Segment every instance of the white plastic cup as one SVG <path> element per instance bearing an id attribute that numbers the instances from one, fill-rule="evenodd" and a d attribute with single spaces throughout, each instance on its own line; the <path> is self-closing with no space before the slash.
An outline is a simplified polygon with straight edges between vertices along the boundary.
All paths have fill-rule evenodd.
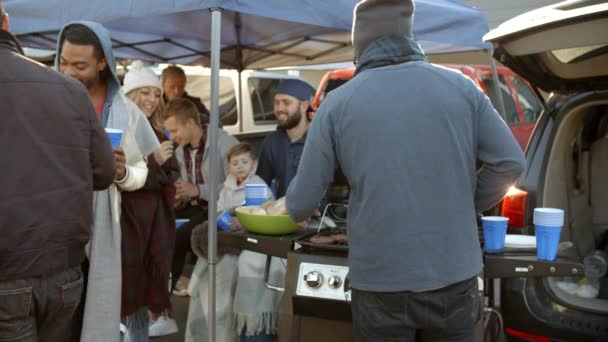
<path id="1" fill-rule="evenodd" d="M 555 208 L 535 208 L 534 210 L 533 223 L 536 225 L 550 227 L 562 227 L 564 222 L 564 210 Z"/>

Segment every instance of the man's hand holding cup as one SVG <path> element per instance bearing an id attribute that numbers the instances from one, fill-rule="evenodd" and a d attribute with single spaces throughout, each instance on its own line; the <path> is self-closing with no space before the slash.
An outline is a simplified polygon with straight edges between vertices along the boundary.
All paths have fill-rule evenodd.
<path id="1" fill-rule="evenodd" d="M 126 158 L 124 150 L 122 147 L 114 147 L 113 150 L 115 160 L 116 170 L 115 180 L 123 180 L 126 175 Z"/>

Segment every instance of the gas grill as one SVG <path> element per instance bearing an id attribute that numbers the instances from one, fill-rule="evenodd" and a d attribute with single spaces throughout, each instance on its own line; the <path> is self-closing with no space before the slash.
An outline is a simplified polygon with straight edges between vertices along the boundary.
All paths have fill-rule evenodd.
<path id="1" fill-rule="evenodd" d="M 345 243 L 333 244 L 317 244 L 309 241 L 314 237 L 328 237 L 345 234 L 347 229 L 343 226 L 335 228 L 307 229 L 288 236 L 269 236 L 253 234 L 244 231 L 228 233 L 219 231 L 217 242 L 268 255 L 266 272 L 272 256 L 287 259 L 285 284 L 269 284 L 267 273 L 265 277 L 266 287 L 283 292 L 282 315 L 279 330 L 279 341 L 324 341 L 328 340 L 353 341 L 350 306 L 350 295 L 347 263 L 348 247 Z"/>
<path id="2" fill-rule="evenodd" d="M 279 342 L 332 341 L 353 341 L 350 302 L 350 286 L 348 278 L 348 245 L 342 238 L 336 243 L 313 243 L 311 239 L 322 240 L 346 234 L 346 208 L 348 204 L 348 187 L 345 183 L 345 178 L 338 169 L 334 180 L 340 180 L 331 185 L 327 192 L 329 203 L 324 211 L 323 216 L 327 215 L 339 224 L 336 228 L 306 229 L 287 236 L 269 236 L 252 234 L 245 231 L 235 232 L 218 232 L 218 242 L 267 255 L 265 282 L 268 288 L 283 292 L 282 313 L 279 330 Z M 537 260 L 534 251 L 525 252 L 507 249 L 500 254 L 488 254 L 484 256 L 485 290 L 489 305 L 484 309 L 484 313 L 497 312 L 493 307 L 499 307 L 499 291 L 497 278 L 520 277 L 563 276 L 583 274 L 583 264 L 561 259 L 551 262 Z M 268 273 L 271 256 L 287 259 L 285 284 L 268 284 Z M 484 325 L 481 319 L 479 326 L 479 333 L 477 341 L 483 341 Z"/>

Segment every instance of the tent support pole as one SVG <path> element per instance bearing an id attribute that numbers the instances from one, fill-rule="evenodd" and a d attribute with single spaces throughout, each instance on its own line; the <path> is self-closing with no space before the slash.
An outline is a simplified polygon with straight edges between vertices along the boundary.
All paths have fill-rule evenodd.
<path id="1" fill-rule="evenodd" d="M 242 86 L 242 70 L 238 69 L 238 90 L 237 109 L 237 118 L 239 125 L 239 132 L 244 132 L 244 118 L 242 108 L 242 95 L 243 91 Z"/>
<path id="2" fill-rule="evenodd" d="M 242 108 L 242 95 L 243 91 L 242 86 L 242 71 L 244 70 L 243 55 L 243 49 L 241 39 L 242 24 L 241 19 L 241 14 L 236 12 L 235 17 L 235 30 L 236 44 L 235 49 L 237 65 L 238 76 L 237 107 L 237 117 L 239 128 L 239 132 L 244 132 L 244 120 Z"/>
<path id="3" fill-rule="evenodd" d="M 210 9 L 212 16 L 211 54 L 210 65 L 211 69 L 210 106 L 210 122 L 208 126 L 211 180 L 209 180 L 208 215 L 208 263 L 209 281 L 208 336 L 208 341 L 216 341 L 216 275 L 217 253 L 217 202 L 219 185 L 218 184 L 218 172 L 220 172 L 220 163 L 218 143 L 219 119 L 219 77 L 220 55 L 221 23 L 222 8 L 213 8 Z"/>
<path id="4" fill-rule="evenodd" d="M 496 98 L 498 99 L 500 108 L 498 109 L 500 114 L 502 118 L 506 121 L 506 112 L 505 107 L 504 100 L 502 96 L 502 92 L 500 88 L 500 84 L 497 69 L 496 63 L 493 57 L 493 51 L 494 50 L 490 49 L 486 51 L 490 52 L 489 53 L 490 64 L 492 69 L 493 80 L 494 86 L 496 93 Z"/>

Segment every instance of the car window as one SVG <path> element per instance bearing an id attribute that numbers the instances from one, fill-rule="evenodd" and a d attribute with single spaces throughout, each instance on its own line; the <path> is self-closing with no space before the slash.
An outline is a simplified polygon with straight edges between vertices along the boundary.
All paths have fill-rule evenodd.
<path id="1" fill-rule="evenodd" d="M 523 111 L 524 117 L 526 123 L 535 122 L 540 114 L 542 110 L 542 104 L 538 98 L 535 94 L 526 83 L 520 78 L 516 76 L 511 76 L 511 81 L 516 92 L 521 106 Z"/>
<path id="2" fill-rule="evenodd" d="M 520 121 L 514 99 L 512 94 L 505 80 L 504 76 L 500 75 L 499 80 L 500 88 L 505 107 L 506 112 L 504 116 L 505 120 L 508 125 L 518 124 Z M 494 84 L 494 80 L 490 77 L 485 77 L 482 81 L 487 91 L 487 94 L 491 101 L 495 109 L 500 113 L 501 107 L 497 95 Z"/>
<path id="3" fill-rule="evenodd" d="M 250 94 L 255 124 L 269 124 L 276 123 L 276 119 L 274 115 L 274 96 L 277 86 L 283 79 L 263 78 L 253 78 L 253 77 L 248 80 L 249 95 Z"/>
<path id="4" fill-rule="evenodd" d="M 219 115 L 222 126 L 229 126 L 236 125 L 238 120 L 235 89 L 234 84 L 231 78 L 226 76 L 221 76 L 219 79 Z M 188 75 L 186 89 L 187 93 L 192 96 L 199 97 L 207 109 L 210 110 L 210 76 L 206 75 Z"/>
<path id="5" fill-rule="evenodd" d="M 601 44 L 599 45 L 595 45 L 579 47 L 554 50 L 551 51 L 554 56 L 562 63 L 568 63 L 566 64 L 577 63 L 585 60 L 605 53 L 608 48 L 608 44 Z"/>

